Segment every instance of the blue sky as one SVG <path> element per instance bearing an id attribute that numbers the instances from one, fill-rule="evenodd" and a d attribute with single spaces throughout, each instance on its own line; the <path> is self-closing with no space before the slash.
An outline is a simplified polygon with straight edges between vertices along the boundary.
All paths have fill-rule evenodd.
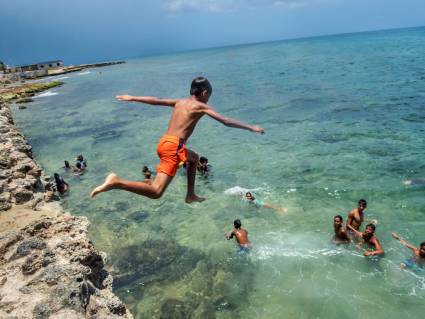
<path id="1" fill-rule="evenodd" d="M 63 59 L 66 64 L 91 62 L 211 47 L 320 35 L 425 25 L 425 0 L 158 0 L 154 1 L 134 0 L 0 0 L 0 58 L 10 65 L 55 59 Z"/>

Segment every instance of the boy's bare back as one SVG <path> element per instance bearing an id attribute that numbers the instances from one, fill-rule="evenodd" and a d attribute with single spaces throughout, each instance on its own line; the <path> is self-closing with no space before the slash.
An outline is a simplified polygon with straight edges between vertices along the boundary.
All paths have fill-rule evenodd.
<path id="1" fill-rule="evenodd" d="M 196 125 L 201 118 L 205 113 L 206 105 L 192 98 L 177 99 L 169 122 L 167 132 L 166 134 L 180 137 L 187 141 L 193 132 Z"/>

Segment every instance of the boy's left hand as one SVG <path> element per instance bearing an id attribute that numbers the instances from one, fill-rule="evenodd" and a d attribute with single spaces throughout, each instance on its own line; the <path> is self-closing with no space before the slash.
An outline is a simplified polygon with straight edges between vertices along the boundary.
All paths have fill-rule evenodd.
<path id="1" fill-rule="evenodd" d="M 128 95 L 118 95 L 120 96 L 116 96 L 116 100 L 117 99 L 121 101 L 131 101 L 132 96 Z"/>
<path id="2" fill-rule="evenodd" d="M 265 133 L 264 129 L 259 126 L 253 126 L 252 129 L 253 132 L 263 134 Z"/>

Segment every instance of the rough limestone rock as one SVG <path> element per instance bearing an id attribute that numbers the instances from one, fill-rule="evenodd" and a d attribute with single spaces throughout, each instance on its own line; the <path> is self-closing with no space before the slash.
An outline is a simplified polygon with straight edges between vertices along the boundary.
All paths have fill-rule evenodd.
<path id="1" fill-rule="evenodd" d="M 43 184 L 40 179 L 42 178 L 42 171 L 32 157 L 32 148 L 26 141 L 23 135 L 15 127 L 10 108 L 7 104 L 2 104 L 0 111 L 0 195 L 0 211 L 9 210 L 14 204 L 18 205 L 28 203 L 34 199 L 34 194 L 44 192 Z M 2 194 L 8 194 L 5 196 Z"/>
<path id="2" fill-rule="evenodd" d="M 45 218 L 34 222 L 16 232 L 9 232 L 0 236 L 0 281 L 1 285 L 0 318 L 12 317 L 23 318 L 61 318 L 58 314 L 68 314 L 73 318 L 133 318 L 125 306 L 112 292 L 112 278 L 104 268 L 104 255 L 94 248 L 87 236 L 88 220 L 83 217 L 74 217 L 63 214 L 56 218 Z"/>
<path id="3" fill-rule="evenodd" d="M 133 318 L 121 300 L 112 293 L 112 278 L 105 268 L 105 255 L 94 248 L 87 235 L 88 221 L 85 217 L 74 217 L 64 214 L 60 203 L 56 201 L 45 203 L 43 193 L 49 185 L 49 179 L 33 159 L 31 147 L 14 125 L 10 107 L 2 102 L 4 95 L 0 91 L 0 318 L 78 319 L 83 318 Z M 42 89 L 37 86 L 29 91 L 16 91 L 6 97 L 8 99 L 22 97 Z"/>

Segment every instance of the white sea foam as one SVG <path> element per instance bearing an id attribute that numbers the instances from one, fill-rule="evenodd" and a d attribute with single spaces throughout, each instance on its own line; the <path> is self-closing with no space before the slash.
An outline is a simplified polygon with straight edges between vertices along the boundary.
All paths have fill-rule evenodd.
<path id="1" fill-rule="evenodd" d="M 308 259 L 316 259 L 322 256 L 332 256 L 339 255 L 343 252 L 341 250 L 324 248 L 320 249 L 294 248 L 296 247 L 290 248 L 286 247 L 268 246 L 262 246 L 257 249 L 256 257 L 260 260 L 265 260 L 274 257 L 296 257 Z"/>
<path id="2" fill-rule="evenodd" d="M 57 80 L 64 80 L 70 78 L 68 76 L 65 76 L 61 77 L 55 79 Z"/>
<path id="3" fill-rule="evenodd" d="M 34 96 L 34 98 L 48 97 L 51 96 L 58 95 L 58 93 L 56 92 L 55 92 L 48 91 L 44 92 L 38 95 Z"/>
<path id="4" fill-rule="evenodd" d="M 92 73 L 89 71 L 86 71 L 82 72 L 76 74 L 78 75 L 86 75 Z"/>
<path id="5" fill-rule="evenodd" d="M 229 195 L 235 195 L 240 196 L 238 195 L 243 195 L 247 192 L 259 191 L 259 188 L 251 189 L 244 188 L 239 186 L 234 186 L 234 187 L 227 189 L 224 192 L 224 194 Z"/>

